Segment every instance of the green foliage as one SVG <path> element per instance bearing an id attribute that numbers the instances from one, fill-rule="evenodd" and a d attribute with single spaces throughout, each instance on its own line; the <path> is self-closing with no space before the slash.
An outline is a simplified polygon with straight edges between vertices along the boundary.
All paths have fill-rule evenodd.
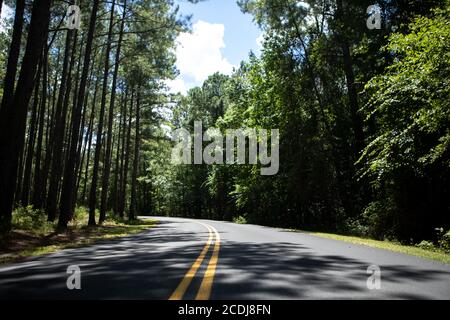
<path id="1" fill-rule="evenodd" d="M 435 230 L 437 230 L 438 234 L 437 236 L 438 240 L 437 242 L 439 247 L 440 248 L 447 252 L 450 252 L 450 230 L 446 232 L 445 232 L 444 228 L 439 228 Z"/>
<path id="2" fill-rule="evenodd" d="M 450 252 L 450 230 L 448 231 L 443 236 L 441 240 L 440 238 L 440 244 L 441 248 L 442 248 L 448 252 Z"/>
<path id="3" fill-rule="evenodd" d="M 233 222 L 237 224 L 246 224 L 248 223 L 246 217 L 244 216 L 240 216 L 233 218 Z"/>
<path id="4" fill-rule="evenodd" d="M 50 231 L 52 231 L 54 226 L 53 223 L 47 221 L 47 216 L 44 211 L 34 209 L 31 205 L 26 207 L 19 207 L 13 212 L 12 223 L 14 229 L 18 229 L 27 231 L 31 231 L 38 234 L 47 233 Z"/>
<path id="5" fill-rule="evenodd" d="M 392 33 L 391 28 L 375 33 L 355 21 L 365 21 L 367 7 L 372 2 L 361 0 L 346 6 L 341 18 L 327 1 L 306 1 L 310 8 L 295 1 L 257 0 L 241 0 L 242 11 L 252 14 L 264 33 L 263 52 L 259 58 L 252 54 L 230 77 L 214 74 L 201 87 L 192 89 L 186 97 L 178 97 L 170 123 L 172 128 L 184 127 L 192 132 L 194 120 L 203 121 L 205 129 L 214 126 L 223 131 L 230 128 L 275 128 L 280 130 L 280 169 L 278 175 L 271 177 L 260 176 L 258 165 L 225 166 L 195 166 L 163 167 L 151 164 L 149 172 L 160 172 L 162 177 L 146 177 L 159 185 L 153 194 L 162 214 L 240 221 L 243 216 L 246 222 L 301 229 L 330 231 L 380 239 L 396 239 L 409 242 L 433 238 L 435 226 L 448 226 L 450 170 L 449 85 L 449 43 L 448 5 L 437 11 L 429 11 L 439 6 L 437 2 L 430 2 L 423 6 L 408 6 L 383 0 L 388 25 L 397 27 L 398 33 Z M 358 93 L 357 102 L 361 110 L 351 111 L 346 63 L 350 63 Z M 366 120 L 362 142 L 356 134 L 360 116 Z M 161 157 L 170 157 L 166 144 L 159 149 Z M 343 51 L 347 43 L 352 59 L 345 61 Z"/>
<path id="6" fill-rule="evenodd" d="M 431 251 L 435 250 L 435 247 L 433 243 L 429 241 L 424 240 L 422 241 L 418 244 L 417 243 L 417 247 L 425 250 L 429 250 Z"/>
<path id="7" fill-rule="evenodd" d="M 438 213 L 448 210 L 450 195 L 447 187 L 450 177 L 450 52 L 448 44 L 450 40 L 450 26 L 448 19 L 450 7 L 443 10 L 436 10 L 434 17 L 419 17 L 409 26 L 410 30 L 407 34 L 398 33 L 391 36 L 384 52 L 393 57 L 394 63 L 382 74 L 369 81 L 366 87 L 366 93 L 369 98 L 364 110 L 366 117 L 366 123 L 374 128 L 372 136 L 359 161 L 362 166 L 360 177 L 369 180 L 374 189 L 376 200 L 366 210 L 372 232 L 377 235 L 390 230 L 403 239 L 413 237 L 417 239 L 429 237 L 436 223 L 445 223 L 445 219 Z"/>

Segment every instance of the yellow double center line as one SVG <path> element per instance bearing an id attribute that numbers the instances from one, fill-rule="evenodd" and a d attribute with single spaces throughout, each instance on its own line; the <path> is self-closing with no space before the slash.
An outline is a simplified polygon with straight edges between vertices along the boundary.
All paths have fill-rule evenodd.
<path id="1" fill-rule="evenodd" d="M 215 236 L 213 253 L 209 262 L 198 292 L 196 296 L 196 300 L 208 300 L 210 297 L 218 260 L 220 248 L 220 235 L 214 227 L 198 222 L 208 229 L 209 235 L 208 240 L 200 254 L 186 274 L 176 289 L 170 297 L 169 300 L 181 300 L 195 276 L 206 256 L 212 243 L 214 235 Z"/>

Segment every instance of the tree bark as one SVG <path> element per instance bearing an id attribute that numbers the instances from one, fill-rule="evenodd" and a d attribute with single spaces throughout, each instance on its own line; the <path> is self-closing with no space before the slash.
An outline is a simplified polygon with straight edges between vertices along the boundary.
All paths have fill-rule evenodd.
<path id="1" fill-rule="evenodd" d="M 14 197 L 14 191 L 16 187 L 18 164 L 21 151 L 23 148 L 26 125 L 27 108 L 33 91 L 35 77 L 38 64 L 45 42 L 50 18 L 50 5 L 51 1 L 45 0 L 35 0 L 33 5 L 29 30 L 27 42 L 21 69 L 14 96 L 10 104 L 5 105 L 2 112 L 0 131 L 0 233 L 8 232 L 11 228 L 11 219 Z"/>
<path id="2" fill-rule="evenodd" d="M 73 111 L 72 120 L 71 141 L 70 146 L 68 151 L 69 155 L 68 160 L 65 167 L 61 197 L 60 210 L 60 215 L 58 221 L 58 229 L 66 229 L 69 219 L 72 215 L 71 211 L 74 194 L 74 189 L 75 171 L 77 151 L 77 144 L 79 137 L 81 114 L 83 104 L 83 100 L 86 90 L 86 84 L 90 68 L 90 61 L 93 41 L 99 5 L 99 0 L 94 0 L 90 19 L 89 30 L 87 36 L 83 68 L 78 94 L 78 98 L 76 107 Z"/>
<path id="3" fill-rule="evenodd" d="M 131 89 L 131 96 L 130 103 L 129 116 L 127 130 L 127 134 L 125 151 L 123 153 L 123 159 L 124 159 L 122 184 L 120 193 L 119 198 L 120 199 L 119 204 L 119 216 L 123 218 L 126 204 L 127 183 L 128 178 L 129 158 L 131 143 L 131 129 L 134 99 L 134 91 L 135 90 Z"/>
<path id="4" fill-rule="evenodd" d="M 1 106 L 0 109 L 0 118 L 4 117 L 3 113 L 5 107 L 10 105 L 12 99 L 14 94 L 14 86 L 16 78 L 18 60 L 19 60 L 21 42 L 22 38 L 24 19 L 25 0 L 16 0 L 16 8 L 13 29 L 12 39 L 9 52 L 6 72 L 4 82 L 4 88 Z"/>
<path id="5" fill-rule="evenodd" d="M 77 30 L 74 35 L 74 31 L 68 29 L 66 36 L 65 50 L 64 57 L 60 88 L 58 94 L 55 113 L 55 125 L 52 130 L 53 143 L 51 149 L 51 174 L 49 184 L 46 207 L 49 221 L 55 221 L 57 214 L 57 209 L 58 191 L 60 183 L 63 165 L 61 161 L 64 149 L 63 144 L 66 131 L 67 112 L 68 110 L 71 82 L 71 78 L 75 57 L 77 38 Z"/>
<path id="6" fill-rule="evenodd" d="M 115 63 L 113 75 L 111 94 L 109 111 L 109 115 L 107 133 L 108 133 L 107 137 L 105 159 L 102 181 L 102 191 L 101 195 L 100 216 L 99 222 L 103 223 L 106 217 L 107 205 L 107 199 L 109 187 L 110 173 L 111 168 L 112 146 L 112 140 L 113 132 L 112 128 L 114 116 L 115 101 L 117 80 L 119 68 L 120 60 L 121 48 L 123 36 L 124 27 L 126 15 L 126 0 L 124 2 L 123 13 L 115 59 Z"/>
<path id="7" fill-rule="evenodd" d="M 29 129 L 27 149 L 26 153 L 25 162 L 25 166 L 23 174 L 22 186 L 21 193 L 21 205 L 25 207 L 29 205 L 29 198 L 31 187 L 32 164 L 33 164 L 35 144 L 36 131 L 39 101 L 39 82 L 41 77 L 42 59 L 39 65 L 36 80 L 37 85 L 35 86 L 31 114 L 31 118 L 29 122 Z"/>
<path id="8" fill-rule="evenodd" d="M 120 121 L 117 129 L 118 133 L 118 139 L 116 151 L 115 167 L 114 172 L 114 182 L 113 189 L 111 193 L 111 202 L 113 205 L 113 211 L 116 216 L 118 213 L 118 190 L 120 174 L 120 160 L 121 150 L 123 150 L 124 146 L 125 124 L 126 118 L 125 113 L 126 115 L 126 106 L 124 102 L 126 98 L 126 94 L 122 94 L 121 101 Z"/>
<path id="9" fill-rule="evenodd" d="M 106 46 L 105 61 L 104 65 L 103 82 L 100 111 L 99 120 L 96 138 L 96 146 L 95 150 L 94 163 L 92 175 L 92 179 L 90 188 L 89 207 L 89 220 L 88 224 L 92 226 L 96 224 L 95 217 L 95 212 L 97 204 L 97 188 L 99 172 L 100 158 L 103 139 L 103 131 L 106 102 L 107 89 L 109 68 L 110 65 L 109 60 L 110 56 L 113 27 L 114 20 L 115 0 L 113 0 L 111 9 L 108 34 Z"/>
<path id="10" fill-rule="evenodd" d="M 42 191 L 41 189 L 43 177 L 42 174 L 43 174 L 41 166 L 43 139 L 45 127 L 45 122 L 44 124 L 46 109 L 47 101 L 48 67 L 48 52 L 45 47 L 44 51 L 44 55 L 42 61 L 43 66 L 42 83 L 42 88 L 41 103 L 39 119 L 39 129 L 38 133 L 36 149 L 35 170 L 34 178 L 32 203 L 35 208 L 42 208 Z"/>
<path id="11" fill-rule="evenodd" d="M 135 220 L 137 215 L 137 184 L 139 164 L 140 138 L 140 88 L 138 88 L 137 91 L 136 107 L 135 140 L 135 144 L 132 175 L 131 188 L 131 196 L 130 200 L 129 217 L 128 215 L 129 220 Z"/>
<path id="12" fill-rule="evenodd" d="M 95 114 L 96 110 L 96 106 L 98 87 L 98 83 L 96 83 L 92 103 L 92 108 L 90 117 L 88 138 L 87 157 L 85 170 L 84 175 L 84 182 L 82 194 L 82 201 L 85 202 L 86 200 L 87 181 L 88 181 L 89 166 L 91 153 L 91 149 L 94 127 Z"/>

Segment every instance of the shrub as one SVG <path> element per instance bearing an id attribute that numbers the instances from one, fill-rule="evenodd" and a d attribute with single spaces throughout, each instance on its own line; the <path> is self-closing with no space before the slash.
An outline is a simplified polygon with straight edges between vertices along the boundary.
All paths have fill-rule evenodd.
<path id="1" fill-rule="evenodd" d="M 443 228 L 439 228 L 435 230 L 438 232 L 438 244 L 440 248 L 448 252 L 450 252 L 450 230 L 446 232 L 445 232 Z"/>
<path id="2" fill-rule="evenodd" d="M 347 219 L 344 223 L 342 230 L 338 230 L 338 231 L 350 236 L 367 237 L 369 236 L 369 227 L 362 222 L 361 220 L 357 219 Z"/>
<path id="3" fill-rule="evenodd" d="M 19 207 L 14 210 L 12 217 L 12 222 L 13 228 L 23 230 L 31 231 L 39 233 L 43 233 L 48 232 L 53 230 L 53 223 L 47 221 L 47 216 L 43 210 L 34 209 L 31 205 L 26 207 Z"/>
<path id="4" fill-rule="evenodd" d="M 429 250 L 434 250 L 435 248 L 434 244 L 433 243 L 429 241 L 424 240 L 422 241 L 418 244 L 416 246 L 422 249 Z"/>
<path id="5" fill-rule="evenodd" d="M 246 217 L 242 216 L 238 216 L 238 217 L 233 218 L 233 222 L 239 224 L 247 224 L 247 220 Z"/>
<path id="6" fill-rule="evenodd" d="M 365 209 L 362 216 L 365 225 L 367 226 L 365 231 L 366 235 L 373 238 L 378 240 L 393 239 L 395 238 L 395 224 L 393 220 L 395 209 L 395 205 L 388 199 L 385 201 L 375 201 L 369 204 Z"/>

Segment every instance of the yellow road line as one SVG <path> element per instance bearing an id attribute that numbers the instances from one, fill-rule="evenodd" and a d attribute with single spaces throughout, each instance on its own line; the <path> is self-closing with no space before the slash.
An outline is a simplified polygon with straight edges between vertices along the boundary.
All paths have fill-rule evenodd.
<path id="1" fill-rule="evenodd" d="M 213 282 L 218 262 L 220 247 L 220 236 L 218 232 L 214 227 L 210 226 L 213 230 L 216 236 L 213 254 L 210 260 L 206 271 L 196 298 L 196 300 L 208 300 L 211 294 Z"/>
<path id="2" fill-rule="evenodd" d="M 193 264 L 190 269 L 186 274 L 176 289 L 170 297 L 169 300 L 181 300 L 183 297 L 191 282 L 195 276 L 205 257 L 211 245 L 213 237 L 213 233 L 211 228 L 205 224 L 201 223 L 201 224 L 208 229 L 209 233 L 209 237 L 207 242 L 197 259 Z"/>

